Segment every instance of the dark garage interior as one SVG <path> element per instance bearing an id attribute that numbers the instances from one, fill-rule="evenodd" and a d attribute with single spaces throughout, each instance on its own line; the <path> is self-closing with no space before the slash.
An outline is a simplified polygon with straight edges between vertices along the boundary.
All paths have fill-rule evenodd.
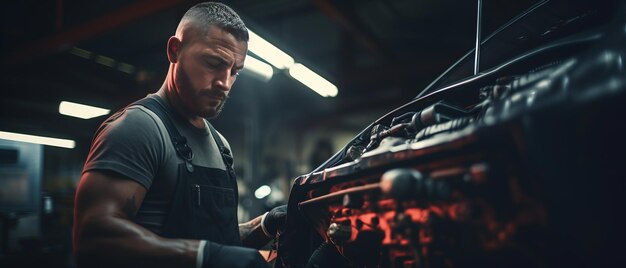
<path id="1" fill-rule="evenodd" d="M 348 267 L 431 267 L 514 266 L 507 262 L 520 256 L 506 250 L 496 259 L 466 257 L 483 249 L 458 246 L 476 237 L 455 240 L 441 250 L 424 246 L 391 261 L 385 259 L 399 252 L 378 245 L 393 244 L 393 237 L 365 242 L 351 238 L 343 244 L 326 229 L 337 218 L 374 222 L 369 214 L 381 210 L 354 209 L 364 217 L 339 213 L 333 196 L 342 196 L 345 208 L 359 195 L 368 205 L 381 195 L 367 192 L 350 192 L 350 188 L 376 183 L 383 195 L 398 201 L 392 221 L 398 223 L 400 210 L 415 206 L 422 210 L 441 200 L 425 194 L 429 200 L 407 198 L 397 188 L 418 186 L 395 177 L 386 193 L 382 185 L 390 169 L 412 167 L 430 178 L 471 178 L 485 166 L 493 167 L 487 177 L 516 178 L 532 177 L 538 180 L 506 180 L 508 188 L 540 197 L 493 211 L 518 215 L 548 215 L 539 226 L 548 226 L 540 232 L 520 227 L 515 246 L 526 245 L 524 261 L 517 266 L 544 267 L 561 263 L 548 256 L 546 247 L 571 243 L 571 249 L 554 250 L 556 255 L 581 254 L 564 264 L 608 264 L 625 260 L 616 250 L 625 243 L 622 217 L 625 185 L 617 167 L 623 164 L 624 132 L 620 117 L 624 115 L 626 83 L 623 66 L 626 12 L 621 1 L 364 0 L 237 0 L 221 1 L 237 11 L 249 29 L 337 87 L 337 96 L 322 96 L 290 76 L 289 70 L 272 67 L 272 77 L 263 79 L 245 69 L 237 78 L 221 116 L 210 121 L 230 143 L 239 190 L 239 222 L 247 221 L 277 206 L 289 204 L 287 227 L 307 226 L 310 232 L 284 232 L 295 239 L 322 234 L 307 241 L 313 244 L 325 241 L 334 243 L 348 260 Z M 96 130 L 108 116 L 162 87 L 169 65 L 165 47 L 185 12 L 200 1 L 179 0 L 43 1 L 24 0 L 4 3 L 2 10 L 2 98 L 0 102 L 0 134 L 15 133 L 73 140 L 71 148 L 22 142 L 0 137 L 0 267 L 77 267 L 72 254 L 72 232 L 76 188 Z M 551 107 L 537 112 L 524 108 L 521 116 L 490 124 L 486 118 L 494 114 L 515 114 L 494 104 L 493 110 L 473 113 L 478 106 L 478 92 L 500 78 L 515 74 L 522 85 L 536 78 L 528 73 L 545 76 L 556 82 L 562 72 L 573 85 L 601 93 L 570 96 L 565 109 L 556 100 L 543 105 Z M 439 123 L 454 122 L 459 113 L 473 116 L 466 131 L 478 125 L 466 139 L 436 135 L 429 141 L 409 117 L 428 106 L 445 102 Z M 87 120 L 59 113 L 59 104 L 64 101 L 104 108 L 108 113 Z M 276 267 L 303 267 L 315 248 L 285 245 L 300 253 L 282 256 L 279 245 Z M 514 190 L 495 193 L 498 183 L 472 192 L 489 203 L 499 203 L 501 199 L 529 200 Z M 389 153 L 404 150 L 415 154 L 383 156 L 385 136 L 399 137 L 393 126 L 408 125 L 411 138 L 390 145 Z M 480 27 L 482 61 L 478 73 L 473 72 L 478 20 Z M 457 146 L 448 155 L 433 147 L 437 137 Z M 451 233 L 479 233 L 483 231 L 435 223 Z M 594 66 L 593 53 L 604 53 L 603 66 L 590 71 L 579 66 Z M 578 211 L 594 211 L 573 224 L 570 216 Z M 373 253 L 380 259 L 355 257 L 355 252 Z M 445 107 L 460 107 L 464 112 L 446 114 Z M 569 111 L 579 111 L 570 118 L 552 110 Z M 559 240 L 580 231 L 581 239 Z M 564 233 L 540 237 L 556 227 Z M 358 163 L 359 167 L 343 173 L 342 168 Z M 424 240 L 408 238 L 403 247 Z M 380 226 L 404 234 L 391 224 Z M 521 55 L 528 58 L 503 66 Z M 385 125 L 384 130 L 372 130 L 375 124 Z M 507 236 L 507 226 L 495 235 Z M 328 196 L 328 203 L 314 203 Z M 477 122 L 495 128 L 480 128 Z M 464 175 L 449 175 L 462 169 Z M 532 87 L 542 88 L 539 79 Z M 249 54 L 267 64 L 268 60 Z M 351 150 L 358 147 L 356 158 Z M 453 207 L 447 200 L 444 207 Z"/>

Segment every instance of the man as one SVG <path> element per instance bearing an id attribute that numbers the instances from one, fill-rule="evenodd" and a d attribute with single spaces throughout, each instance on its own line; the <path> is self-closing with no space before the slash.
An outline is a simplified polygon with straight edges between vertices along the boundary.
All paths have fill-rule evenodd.
<path id="1" fill-rule="evenodd" d="M 167 54 L 170 65 L 165 82 L 156 94 L 152 94 L 113 115 L 102 124 L 95 135 L 76 195 L 74 231 L 74 252 L 78 266 L 91 267 L 118 267 L 122 266 L 163 267 L 262 267 L 268 265 L 255 248 L 261 247 L 276 235 L 286 215 L 286 208 L 279 207 L 247 223 L 237 225 L 237 189 L 229 146 L 204 118 L 218 117 L 239 71 L 243 68 L 247 50 L 248 33 L 245 25 L 232 9 L 220 3 L 201 3 L 191 8 L 183 17 L 174 35 L 167 41 Z"/>

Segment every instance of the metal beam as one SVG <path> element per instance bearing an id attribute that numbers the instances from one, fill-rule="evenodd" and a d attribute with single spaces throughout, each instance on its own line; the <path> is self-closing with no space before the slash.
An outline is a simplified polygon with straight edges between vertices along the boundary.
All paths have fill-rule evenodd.
<path id="1" fill-rule="evenodd" d="M 167 10 L 187 2 L 186 0 L 163 0 L 157 1 L 141 0 L 125 7 L 75 27 L 35 42 L 22 46 L 18 49 L 10 53 L 3 61 L 4 66 L 11 66 L 26 62 L 41 57 L 59 52 L 77 43 L 113 30 L 119 28 L 139 19 L 152 15 L 161 11 Z"/>
<path id="2" fill-rule="evenodd" d="M 478 74 L 480 70 L 480 59 L 481 37 L 481 32 L 482 10 L 482 0 L 477 0 L 477 9 L 476 30 L 475 51 L 474 71 L 474 75 Z"/>

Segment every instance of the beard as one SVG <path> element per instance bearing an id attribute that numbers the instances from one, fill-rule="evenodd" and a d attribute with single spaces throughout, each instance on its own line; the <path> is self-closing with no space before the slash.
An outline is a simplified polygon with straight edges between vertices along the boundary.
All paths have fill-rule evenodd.
<path id="1" fill-rule="evenodd" d="M 227 93 L 220 89 L 210 89 L 208 90 L 204 90 L 198 95 L 193 98 L 188 99 L 194 104 L 191 105 L 195 106 L 196 112 L 197 115 L 206 119 L 214 119 L 220 115 L 227 101 L 228 97 Z M 219 104 L 215 105 L 211 103 L 207 103 L 206 97 L 215 100 L 219 100 Z M 207 102 L 212 102 L 211 100 Z"/>
<path id="2" fill-rule="evenodd" d="M 179 65 L 174 79 L 175 87 L 179 100 L 185 110 L 191 115 L 193 115 L 208 119 L 212 119 L 218 117 L 221 113 L 228 98 L 228 92 L 220 88 L 209 88 L 195 89 L 190 74 Z M 214 101 L 219 101 L 219 104 L 209 103 Z"/>
<path id="3" fill-rule="evenodd" d="M 213 119 L 218 117 L 221 113 L 227 101 L 228 97 L 229 96 L 225 96 L 221 102 L 214 110 L 212 109 L 206 112 L 205 115 L 201 116 L 207 119 Z"/>

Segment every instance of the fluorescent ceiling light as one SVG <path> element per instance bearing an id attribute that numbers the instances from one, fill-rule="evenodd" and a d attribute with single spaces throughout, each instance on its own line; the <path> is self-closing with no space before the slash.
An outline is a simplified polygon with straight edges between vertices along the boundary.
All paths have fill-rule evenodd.
<path id="1" fill-rule="evenodd" d="M 91 59 L 91 58 L 93 55 L 93 53 L 89 51 L 76 47 L 72 47 L 69 51 L 70 53 L 83 58 L 87 59 Z"/>
<path id="2" fill-rule="evenodd" d="M 40 136 L 31 135 L 23 134 L 8 132 L 0 131 L 0 139 L 12 140 L 15 141 L 31 143 L 40 144 L 59 147 L 68 148 L 75 148 L 75 141 L 66 139 L 53 138 Z"/>
<path id="3" fill-rule="evenodd" d="M 337 87 L 325 79 L 301 64 L 295 62 L 293 58 L 268 42 L 248 29 L 250 38 L 248 44 L 249 51 L 263 59 L 278 69 L 288 69 L 290 76 L 299 81 L 317 93 L 324 97 L 335 97 L 338 93 Z M 244 70 L 248 69 L 250 73 L 265 81 L 271 79 L 274 71 L 265 64 L 252 57 L 247 57 L 249 58 L 244 67 Z"/>
<path id="4" fill-rule="evenodd" d="M 324 97 L 334 97 L 337 95 L 338 91 L 337 87 L 325 79 L 303 65 L 298 63 L 297 63 L 289 68 L 289 75 L 314 91 Z"/>
<path id="5" fill-rule="evenodd" d="M 271 194 L 271 188 L 267 185 L 262 185 L 256 190 L 254 194 L 257 199 L 261 199 Z"/>
<path id="6" fill-rule="evenodd" d="M 253 32 L 248 29 L 249 37 L 248 48 L 251 52 L 265 60 L 274 66 L 279 69 L 285 69 L 289 67 L 294 64 L 294 59 L 290 56 L 262 38 Z"/>
<path id="7" fill-rule="evenodd" d="M 249 55 L 247 56 L 245 63 L 244 68 L 242 73 L 245 73 L 257 78 L 265 82 L 269 81 L 273 75 L 273 67 Z"/>
<path id="8" fill-rule="evenodd" d="M 66 115 L 80 118 L 84 119 L 88 119 L 108 114 L 110 110 L 97 107 L 70 102 L 66 101 L 62 101 L 59 106 L 59 113 Z"/>

